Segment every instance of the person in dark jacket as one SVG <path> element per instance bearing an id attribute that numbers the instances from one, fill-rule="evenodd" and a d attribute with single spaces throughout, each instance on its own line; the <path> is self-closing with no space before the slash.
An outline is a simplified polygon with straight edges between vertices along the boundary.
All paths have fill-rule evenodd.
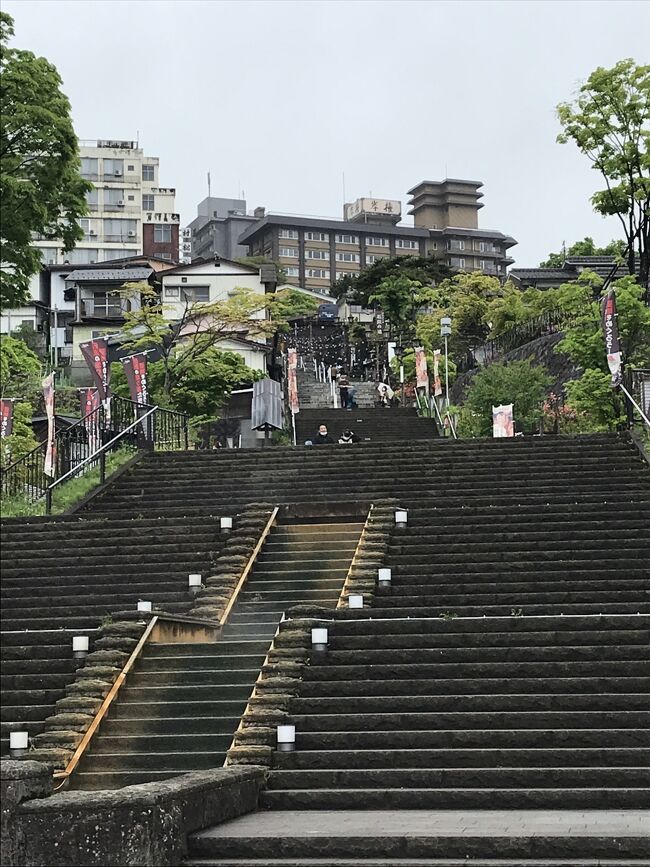
<path id="1" fill-rule="evenodd" d="M 339 444 L 349 444 L 356 443 L 360 442 L 360 437 L 350 430 L 344 430 L 341 436 L 338 441 Z"/>
<path id="2" fill-rule="evenodd" d="M 313 437 L 312 442 L 313 445 L 333 444 L 335 442 L 333 438 L 329 435 L 326 425 L 322 424 L 319 428 L 317 435 Z"/>
<path id="3" fill-rule="evenodd" d="M 349 380 L 345 372 L 341 371 L 338 377 L 338 381 L 340 400 L 340 404 L 342 409 L 348 408 L 349 398 Z"/>

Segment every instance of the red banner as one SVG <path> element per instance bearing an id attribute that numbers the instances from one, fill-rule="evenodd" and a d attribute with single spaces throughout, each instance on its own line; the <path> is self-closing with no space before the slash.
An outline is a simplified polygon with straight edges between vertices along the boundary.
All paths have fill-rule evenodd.
<path id="1" fill-rule="evenodd" d="M 288 387 L 289 405 L 292 413 L 295 414 L 299 412 L 299 404 L 297 388 L 297 353 L 296 349 L 288 349 Z"/>
<path id="2" fill-rule="evenodd" d="M 602 325 L 606 349 L 608 366 L 611 374 L 611 387 L 615 388 L 621 383 L 622 375 L 622 356 L 617 323 L 617 315 L 615 291 L 612 289 L 604 296 L 601 309 Z"/>
<path id="3" fill-rule="evenodd" d="M 9 399 L 2 399 L 0 402 L 0 438 L 3 439 L 12 435 L 13 427 L 13 400 Z"/>
<path id="4" fill-rule="evenodd" d="M 88 415 L 97 409 L 101 404 L 98 389 L 94 388 L 81 388 L 79 391 L 81 414 L 82 418 Z"/>
<path id="5" fill-rule="evenodd" d="M 145 353 L 142 353 L 123 358 L 122 361 L 125 374 L 129 387 L 132 400 L 137 404 L 144 405 L 148 403 L 147 370 L 147 358 Z"/>
<path id="6" fill-rule="evenodd" d="M 45 407 L 48 423 L 48 429 L 47 446 L 43 470 L 44 474 L 54 478 L 56 471 L 56 450 L 55 427 L 55 400 L 54 373 L 52 372 L 42 380 Z"/>
<path id="7" fill-rule="evenodd" d="M 83 356 L 90 370 L 96 385 L 99 395 L 99 399 L 103 402 L 108 401 L 110 394 L 110 365 L 108 361 L 108 337 L 103 337 L 79 344 Z"/>
<path id="8" fill-rule="evenodd" d="M 423 347 L 414 347 L 415 356 L 416 376 L 416 388 L 422 387 L 428 390 L 428 375 L 426 355 Z"/>

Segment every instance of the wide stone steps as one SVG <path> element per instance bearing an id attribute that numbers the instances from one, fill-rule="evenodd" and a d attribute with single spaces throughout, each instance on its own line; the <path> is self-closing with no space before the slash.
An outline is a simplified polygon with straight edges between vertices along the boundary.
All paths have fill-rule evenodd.
<path id="1" fill-rule="evenodd" d="M 300 751 L 277 756 L 276 767 L 285 771 L 298 771 L 321 770 L 341 772 L 348 770 L 358 770 L 362 772 L 378 769 L 391 770 L 395 768 L 419 770 L 430 769 L 524 768 L 625 768 L 650 768 L 650 747 L 573 748 L 532 748 L 487 749 L 483 748 L 399 749 L 390 751 L 366 749 Z"/>
<path id="2" fill-rule="evenodd" d="M 214 644 L 176 644 L 147 646 L 83 760 L 72 782 L 78 788 L 118 787 L 136 782 L 161 779 L 183 772 L 219 766 L 223 763 L 280 619 L 280 612 L 269 617 L 269 609 L 313 601 L 335 607 L 356 543 L 349 545 L 347 559 L 340 557 L 340 528 L 346 527 L 347 536 L 359 537 L 363 525 L 353 521 L 345 525 L 296 525 L 271 530 L 270 541 L 280 532 L 284 540 L 290 538 L 305 542 L 315 535 L 320 537 L 321 560 L 309 560 L 309 549 L 280 564 L 255 566 L 233 609 L 233 614 L 220 639 Z M 282 588 L 288 567 L 299 577 L 288 590 L 263 590 L 267 573 L 277 580 L 273 583 Z M 246 638 L 252 625 L 257 638 Z M 335 561 L 339 569 L 329 567 Z"/>

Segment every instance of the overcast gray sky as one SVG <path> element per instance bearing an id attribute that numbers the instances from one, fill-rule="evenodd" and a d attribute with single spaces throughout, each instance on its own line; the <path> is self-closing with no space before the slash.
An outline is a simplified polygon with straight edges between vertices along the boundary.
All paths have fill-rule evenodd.
<path id="1" fill-rule="evenodd" d="M 617 235 L 616 223 L 593 214 L 588 197 L 599 186 L 598 176 L 572 145 L 556 145 L 555 104 L 570 97 L 596 66 L 610 66 L 624 57 L 649 62 L 650 4 L 641 0 L 563 2 L 392 0 L 266 0 L 262 2 L 197 0 L 4 0 L 3 9 L 15 17 L 16 45 L 47 57 L 60 70 L 79 138 L 139 139 L 147 154 L 161 157 L 161 185 L 175 186 L 183 225 L 195 216 L 197 202 L 207 194 L 206 171 L 211 170 L 212 195 L 235 196 L 243 188 L 249 208 L 262 204 L 272 211 L 342 217 L 344 172 L 347 201 L 368 194 L 401 200 L 405 213 L 406 190 L 422 179 L 466 178 L 484 181 L 484 205 L 479 225 L 510 233 L 520 242 L 512 252 L 519 266 L 537 265 L 547 252 L 589 234 L 601 243 Z"/>

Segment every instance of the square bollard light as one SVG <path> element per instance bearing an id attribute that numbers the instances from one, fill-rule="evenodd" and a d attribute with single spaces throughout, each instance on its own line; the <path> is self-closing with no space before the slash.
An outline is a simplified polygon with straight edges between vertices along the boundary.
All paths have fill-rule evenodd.
<path id="1" fill-rule="evenodd" d="M 89 636 L 73 636 L 72 642 L 73 658 L 85 658 L 89 650 Z"/>
<path id="2" fill-rule="evenodd" d="M 137 610 L 140 612 L 151 612 L 153 607 L 151 601 L 146 601 L 140 600 L 137 604 Z"/>
<path id="3" fill-rule="evenodd" d="M 312 650 L 318 652 L 325 652 L 328 648 L 328 628 L 312 628 L 311 633 Z"/>
<path id="4" fill-rule="evenodd" d="M 364 599 L 363 595 L 359 594 L 350 594 L 348 597 L 348 607 L 351 609 L 362 609 L 364 606 Z"/>
<path id="5" fill-rule="evenodd" d="M 194 593 L 198 593 L 201 589 L 202 585 L 202 575 L 197 573 L 193 573 L 188 575 L 188 584 L 190 592 Z"/>
<path id="6" fill-rule="evenodd" d="M 390 589 L 391 585 L 392 577 L 392 572 L 391 568 L 387 567 L 382 567 L 378 569 L 378 585 L 380 589 Z"/>
<path id="7" fill-rule="evenodd" d="M 277 747 L 279 751 L 295 751 L 295 725 L 277 725 Z"/>
<path id="8" fill-rule="evenodd" d="M 395 509 L 395 523 L 397 527 L 403 527 L 407 525 L 408 519 L 408 511 L 405 509 Z"/>
<path id="9" fill-rule="evenodd" d="M 228 516 L 222 516 L 220 519 L 220 527 L 222 531 L 228 532 L 232 529 L 233 525 L 233 521 L 232 517 Z"/>
<path id="10" fill-rule="evenodd" d="M 15 758 L 22 756 L 27 752 L 29 741 L 29 733 L 26 731 L 12 731 L 10 734 L 10 755 Z"/>

